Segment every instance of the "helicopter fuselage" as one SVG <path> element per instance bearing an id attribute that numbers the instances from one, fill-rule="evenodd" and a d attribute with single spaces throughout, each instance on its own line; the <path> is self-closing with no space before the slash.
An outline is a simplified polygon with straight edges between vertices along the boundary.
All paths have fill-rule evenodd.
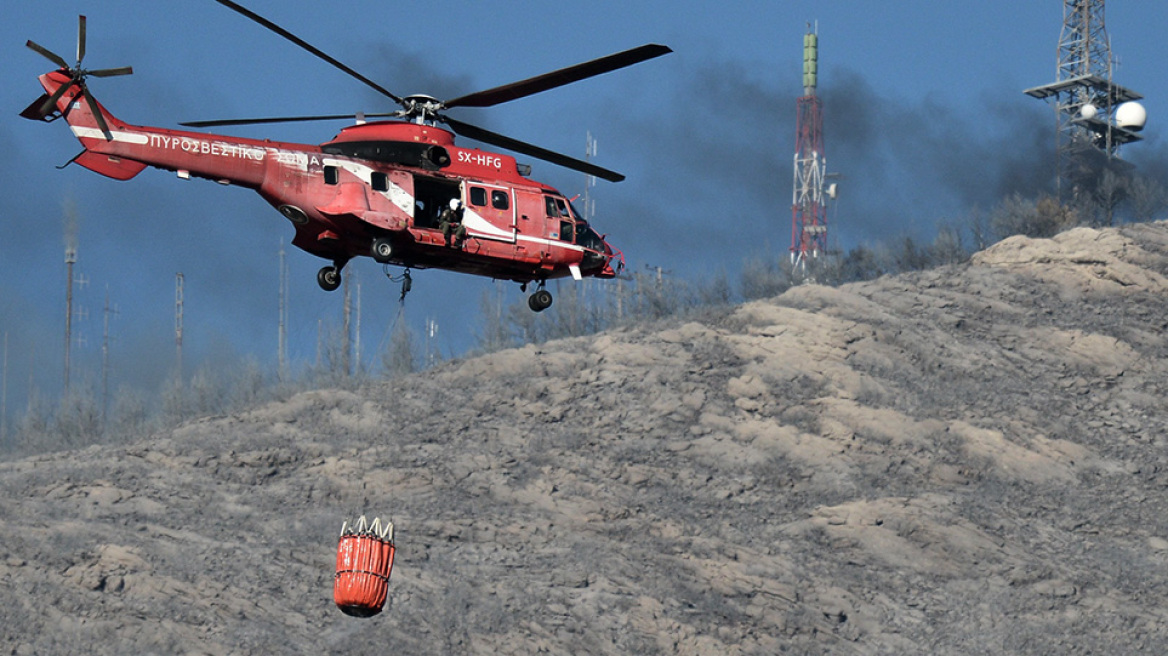
<path id="1" fill-rule="evenodd" d="M 39 116 L 47 121 L 63 116 L 86 149 L 73 162 L 109 177 L 126 181 L 148 166 L 175 172 L 182 178 L 196 177 L 253 189 L 290 221 L 296 231 L 291 243 L 311 254 L 331 260 L 337 273 L 351 257 L 366 256 L 403 267 L 438 268 L 524 283 L 562 277 L 614 277 L 622 264 L 618 252 L 588 226 L 560 191 L 522 175 L 513 156 L 455 146 L 453 133 L 435 126 L 401 121 L 380 121 L 347 126 L 333 139 L 318 146 L 131 125 L 117 119 L 97 103 L 83 102 L 81 83 L 59 95 L 53 116 Z M 449 246 L 439 224 L 440 213 L 454 199 L 461 201 L 465 243 Z M 26 116 L 71 79 L 68 71 L 58 69 L 38 78 L 47 93 L 26 111 Z M 100 111 L 104 121 L 97 121 L 92 112 Z"/>

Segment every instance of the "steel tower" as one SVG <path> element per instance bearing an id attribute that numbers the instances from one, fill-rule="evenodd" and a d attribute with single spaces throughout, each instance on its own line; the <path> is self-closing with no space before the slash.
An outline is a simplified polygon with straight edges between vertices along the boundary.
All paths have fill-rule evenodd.
<path id="1" fill-rule="evenodd" d="M 804 268 L 808 258 L 815 258 L 827 252 L 827 221 L 825 189 L 826 165 L 824 150 L 822 101 L 816 96 L 818 35 L 809 28 L 804 37 L 803 62 L 803 96 L 797 99 L 796 145 L 794 159 L 794 171 L 791 260 L 793 265 Z"/>
<path id="2" fill-rule="evenodd" d="M 1112 57 L 1104 20 L 1104 0 L 1065 0 L 1063 23 L 1057 54 L 1057 82 L 1025 90 L 1029 96 L 1050 101 L 1056 109 L 1058 186 L 1060 196 L 1069 199 L 1085 188 L 1092 188 L 1102 169 L 1119 165 L 1118 146 L 1142 139 L 1136 132 L 1143 127 L 1144 109 L 1135 102 L 1143 96 L 1112 82 Z"/>

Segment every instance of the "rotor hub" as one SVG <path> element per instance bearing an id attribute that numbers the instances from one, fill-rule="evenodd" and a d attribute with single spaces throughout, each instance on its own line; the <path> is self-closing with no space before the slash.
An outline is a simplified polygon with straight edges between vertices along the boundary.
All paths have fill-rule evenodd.
<path id="1" fill-rule="evenodd" d="M 444 108 L 443 102 L 434 97 L 424 94 L 414 94 L 402 98 L 401 102 L 403 109 L 401 113 L 402 117 L 416 122 L 420 124 L 435 124 L 439 117 L 439 111 Z"/>

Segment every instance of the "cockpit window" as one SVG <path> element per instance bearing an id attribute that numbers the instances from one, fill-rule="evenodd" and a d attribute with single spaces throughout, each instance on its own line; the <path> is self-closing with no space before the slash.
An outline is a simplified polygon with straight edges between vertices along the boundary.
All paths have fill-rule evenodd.
<path id="1" fill-rule="evenodd" d="M 572 216 L 568 209 L 567 202 L 563 198 L 551 196 L 545 196 L 545 200 L 547 216 L 552 217 L 570 217 Z"/>

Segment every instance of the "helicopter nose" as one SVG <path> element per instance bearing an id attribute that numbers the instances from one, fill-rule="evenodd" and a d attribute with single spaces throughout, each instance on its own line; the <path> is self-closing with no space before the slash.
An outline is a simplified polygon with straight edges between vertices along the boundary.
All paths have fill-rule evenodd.
<path id="1" fill-rule="evenodd" d="M 602 238 L 601 240 L 604 247 L 604 264 L 598 277 L 607 278 L 616 277 L 625 267 L 623 252 L 611 245 L 606 239 Z"/>

